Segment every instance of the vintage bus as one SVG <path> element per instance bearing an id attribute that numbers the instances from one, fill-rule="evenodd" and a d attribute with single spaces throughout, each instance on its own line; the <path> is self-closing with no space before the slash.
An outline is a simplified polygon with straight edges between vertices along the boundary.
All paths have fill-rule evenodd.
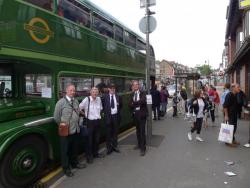
<path id="1" fill-rule="evenodd" d="M 87 0 L 0 0 L 0 187 L 27 187 L 34 183 L 41 176 L 48 161 L 59 164 L 60 159 L 59 142 L 56 125 L 53 120 L 53 113 L 56 102 L 65 94 L 65 88 L 68 83 L 73 83 L 76 87 L 76 97 L 81 100 L 88 95 L 92 86 L 97 86 L 102 94 L 105 90 L 105 86 L 110 82 L 116 83 L 119 94 L 123 97 L 124 105 L 122 116 L 121 131 L 127 128 L 132 121 L 126 105 L 130 91 L 131 80 L 138 79 L 143 87 L 145 74 L 145 40 L 132 31 L 110 15 Z M 151 79 L 154 82 L 154 50 L 150 45 Z"/>

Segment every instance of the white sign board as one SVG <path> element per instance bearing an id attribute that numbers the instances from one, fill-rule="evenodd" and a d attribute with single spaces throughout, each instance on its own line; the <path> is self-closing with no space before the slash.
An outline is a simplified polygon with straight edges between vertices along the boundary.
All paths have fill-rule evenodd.
<path id="1" fill-rule="evenodd" d="M 147 34 L 147 32 L 150 33 L 152 33 L 156 28 L 157 23 L 155 18 L 153 16 L 149 16 L 149 24 L 148 22 L 149 26 L 147 30 L 147 18 L 146 16 L 144 17 L 140 20 L 139 27 L 141 32 L 145 34 Z"/>
<path id="2" fill-rule="evenodd" d="M 51 88 L 42 88 L 42 97 L 45 98 L 51 98 L 52 96 Z"/>
<path id="3" fill-rule="evenodd" d="M 147 100 L 147 104 L 152 104 L 152 96 L 150 95 L 146 95 Z"/>
<path id="4" fill-rule="evenodd" d="M 140 8 L 145 8 L 146 4 L 147 1 L 148 1 L 148 7 L 156 5 L 156 0 L 145 0 L 140 0 Z"/>

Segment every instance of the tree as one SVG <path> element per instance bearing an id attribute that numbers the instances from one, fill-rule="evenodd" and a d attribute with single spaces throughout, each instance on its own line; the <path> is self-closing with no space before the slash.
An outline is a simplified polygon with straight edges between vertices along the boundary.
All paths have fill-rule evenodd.
<path id="1" fill-rule="evenodd" d="M 196 65 L 196 67 L 195 67 L 202 76 L 208 76 L 213 72 L 211 66 L 206 64 L 202 64 L 204 65 Z"/>

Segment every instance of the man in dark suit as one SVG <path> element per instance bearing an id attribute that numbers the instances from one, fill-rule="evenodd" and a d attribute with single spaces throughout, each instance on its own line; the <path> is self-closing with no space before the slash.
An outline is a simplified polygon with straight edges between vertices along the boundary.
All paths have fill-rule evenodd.
<path id="1" fill-rule="evenodd" d="M 146 98 L 146 94 L 143 92 L 139 90 L 139 82 L 137 81 L 133 81 L 132 86 L 133 93 L 131 94 L 129 102 L 129 107 L 131 108 L 134 120 L 134 124 L 136 125 L 136 130 L 138 145 L 139 150 L 140 148 L 140 155 L 143 156 L 145 155 L 146 149 L 146 144 L 145 127 L 147 115 L 147 109 Z"/>
<path id="2" fill-rule="evenodd" d="M 112 153 L 114 151 L 118 153 L 121 151 L 118 148 L 118 140 L 117 136 L 119 128 L 120 118 L 120 111 L 122 107 L 122 101 L 120 97 L 116 94 L 116 89 L 114 84 L 109 84 L 108 89 L 109 92 L 104 94 L 102 99 L 103 105 L 104 119 L 107 131 L 106 145 L 107 149 L 107 153 L 108 155 Z"/>

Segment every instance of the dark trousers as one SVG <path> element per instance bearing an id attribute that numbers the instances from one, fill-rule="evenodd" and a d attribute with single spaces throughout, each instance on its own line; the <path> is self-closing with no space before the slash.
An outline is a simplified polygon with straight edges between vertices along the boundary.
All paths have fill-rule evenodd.
<path id="1" fill-rule="evenodd" d="M 239 106 L 236 108 L 238 108 L 237 112 L 238 112 L 237 116 L 240 120 L 241 118 L 242 110 L 242 106 L 241 105 L 237 105 Z"/>
<path id="2" fill-rule="evenodd" d="M 200 134 L 202 126 L 203 120 L 203 118 L 196 118 L 196 122 L 194 122 L 194 126 L 195 127 L 191 128 L 191 132 L 192 134 L 195 130 L 197 133 L 198 134 Z"/>
<path id="3" fill-rule="evenodd" d="M 188 113 L 188 108 L 187 101 L 186 99 L 184 104 L 185 106 L 185 113 Z"/>
<path id="4" fill-rule="evenodd" d="M 140 118 L 140 117 L 136 112 L 134 115 L 134 122 L 136 126 L 136 132 L 138 145 L 141 151 L 145 151 L 146 149 L 146 141 L 145 130 L 146 118 Z"/>
<path id="5" fill-rule="evenodd" d="M 87 125 L 88 130 L 87 147 L 87 159 L 91 159 L 97 155 L 98 154 L 100 138 L 100 120 L 88 120 Z"/>
<path id="6" fill-rule="evenodd" d="M 160 119 L 160 105 L 155 105 L 157 106 L 153 105 L 152 106 L 153 113 L 154 115 L 154 119 L 158 119 L 156 118 Z"/>
<path id="7" fill-rule="evenodd" d="M 173 106 L 173 117 L 177 116 L 177 106 Z"/>
<path id="8" fill-rule="evenodd" d="M 116 115 L 111 115 L 110 124 L 107 124 L 106 127 L 107 132 L 106 145 L 108 151 L 110 151 L 114 148 L 117 148 L 118 143 L 117 139 L 118 140 L 117 134 L 118 134 L 119 127 L 118 120 L 118 114 L 114 114 Z"/>
<path id="9" fill-rule="evenodd" d="M 249 139 L 248 143 L 250 144 L 250 123 L 249 126 Z"/>
<path id="10" fill-rule="evenodd" d="M 215 110 L 213 109 L 214 110 L 210 110 L 210 113 L 212 122 L 215 122 Z"/>
<path id="11" fill-rule="evenodd" d="M 233 137 L 233 141 L 235 141 L 235 135 L 237 128 L 237 115 L 236 117 L 229 119 L 228 123 L 231 125 L 234 125 Z"/>
<path id="12" fill-rule="evenodd" d="M 64 170 L 69 169 L 70 167 L 70 165 L 76 165 L 78 163 L 77 158 L 77 151 L 79 138 L 79 134 L 75 133 L 77 134 L 70 135 L 65 137 L 60 137 L 60 141 L 61 155 L 61 163 Z"/>

